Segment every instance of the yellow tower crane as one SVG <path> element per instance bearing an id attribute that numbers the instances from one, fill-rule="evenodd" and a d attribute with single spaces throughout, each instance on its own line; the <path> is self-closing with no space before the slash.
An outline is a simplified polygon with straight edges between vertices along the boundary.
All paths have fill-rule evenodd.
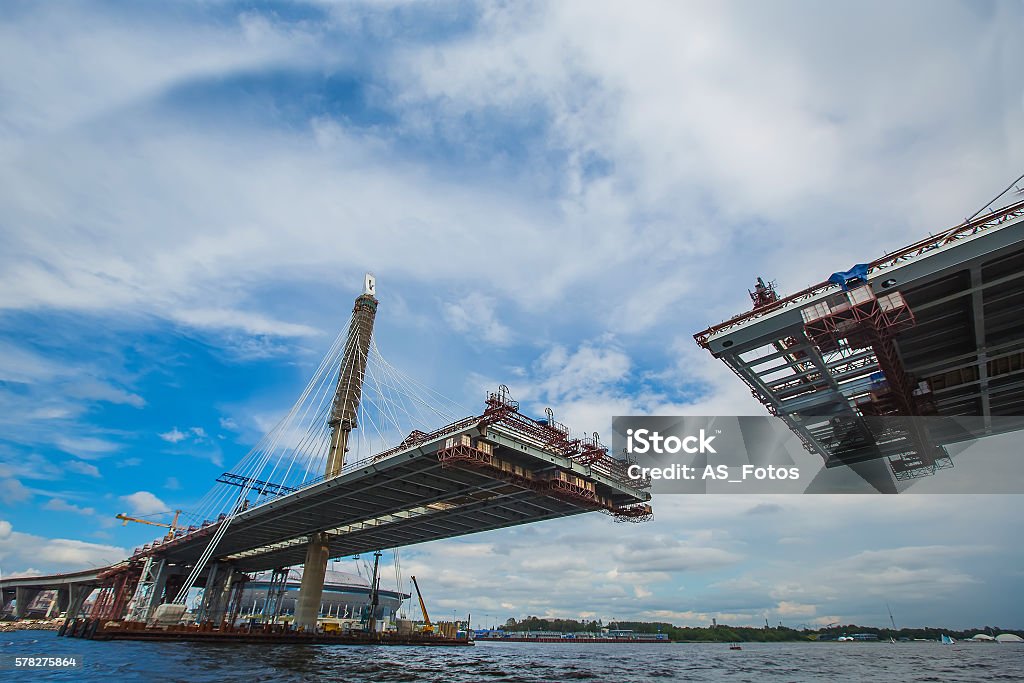
<path id="1" fill-rule="evenodd" d="M 175 531 L 180 528 L 177 523 L 181 510 L 175 510 L 173 519 L 170 524 L 132 517 L 124 513 L 117 514 L 116 518 L 123 521 L 123 526 L 127 526 L 128 522 L 133 522 L 166 528 L 168 528 L 167 538 L 173 537 Z"/>

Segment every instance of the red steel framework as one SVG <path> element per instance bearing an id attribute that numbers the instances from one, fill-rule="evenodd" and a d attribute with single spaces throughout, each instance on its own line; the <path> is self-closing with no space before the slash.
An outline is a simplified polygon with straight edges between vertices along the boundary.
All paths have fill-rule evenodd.
<path id="1" fill-rule="evenodd" d="M 537 473 L 494 457 L 489 451 L 487 443 L 479 440 L 474 444 L 453 440 L 455 442 L 439 450 L 437 456 L 443 467 L 466 467 L 486 471 L 488 475 L 543 494 L 567 500 L 611 515 L 618 521 L 643 522 L 654 517 L 651 505 L 644 503 L 618 506 L 609 499 L 598 495 L 595 484 L 582 478 L 561 470 L 543 473 Z"/>
<path id="2" fill-rule="evenodd" d="M 593 482 L 559 469 L 548 472 L 538 473 L 495 457 L 492 444 L 483 439 L 472 440 L 468 435 L 449 438 L 437 456 L 443 467 L 466 467 L 488 471 L 489 475 L 540 493 L 572 501 L 612 515 L 618 521 L 642 522 L 653 517 L 651 506 L 645 503 L 618 506 L 609 499 L 599 495 Z M 650 488 L 650 481 L 630 478 L 627 473 L 628 464 L 611 457 L 596 433 L 583 439 L 572 438 L 567 427 L 555 421 L 550 410 L 546 421 L 533 420 L 519 412 L 519 403 L 511 398 L 507 387 L 502 384 L 497 392 L 490 392 L 486 400 L 487 408 L 479 420 L 480 427 L 499 424 L 539 442 L 544 449 L 553 451 L 639 490 Z"/>
<path id="3" fill-rule="evenodd" d="M 127 604 L 134 592 L 141 575 L 142 565 L 134 561 L 127 564 L 118 565 L 103 573 L 98 576 L 102 583 L 89 615 L 91 619 L 100 620 L 117 620 L 123 617 Z"/>
<path id="4" fill-rule="evenodd" d="M 863 285 L 840 296 L 832 297 L 802 310 L 805 322 L 804 330 L 809 340 L 817 346 L 822 353 L 836 352 L 845 346 L 851 350 L 872 349 L 886 380 L 888 392 L 873 392 L 871 400 L 856 404 L 859 410 L 866 415 L 919 415 L 935 413 L 931 403 L 915 396 L 915 382 L 904 370 L 894 343 L 897 334 L 915 325 L 914 315 L 900 292 L 893 292 L 877 297 L 869 286 Z"/>
<path id="5" fill-rule="evenodd" d="M 895 345 L 895 338 L 900 332 L 915 326 L 915 318 L 901 293 L 896 291 L 876 296 L 870 286 L 865 284 L 817 302 L 801 311 L 805 322 L 804 331 L 808 339 L 824 354 L 871 349 L 884 378 L 870 393 L 868 398 L 857 402 L 856 409 L 864 416 L 908 416 L 901 428 L 891 424 L 889 428 L 907 436 L 912 446 L 908 451 L 888 456 L 890 467 L 898 480 L 934 473 L 935 469 L 947 466 L 948 457 L 942 449 L 936 447 L 924 426 L 912 417 L 935 414 L 929 391 L 918 390 L 915 380 L 905 371 Z"/>

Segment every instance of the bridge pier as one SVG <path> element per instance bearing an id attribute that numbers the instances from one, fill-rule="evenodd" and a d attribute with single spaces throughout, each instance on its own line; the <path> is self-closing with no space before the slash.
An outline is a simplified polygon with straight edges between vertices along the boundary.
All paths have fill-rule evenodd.
<path id="1" fill-rule="evenodd" d="M 306 631 L 315 631 L 322 601 L 323 589 L 329 557 L 329 547 L 327 533 L 316 533 L 311 535 L 307 550 L 296 608 L 294 625 L 296 629 L 301 628 Z"/>
<path id="2" fill-rule="evenodd" d="M 56 605 L 58 614 L 67 612 L 70 602 L 71 585 L 67 585 L 58 590 L 56 598 Z"/>
<path id="3" fill-rule="evenodd" d="M 153 587 L 146 605 L 146 622 L 152 616 L 155 610 L 163 601 L 165 591 L 170 573 L 170 563 L 164 558 L 159 561 L 158 566 L 154 573 L 155 578 Z"/>
<path id="4" fill-rule="evenodd" d="M 15 618 L 19 620 L 26 618 L 29 605 L 41 591 L 40 589 L 18 586 L 16 592 Z"/>
<path id="5" fill-rule="evenodd" d="M 2 589 L 2 597 L 0 597 L 0 615 L 8 613 L 12 603 L 15 598 L 15 589 Z"/>
<path id="6" fill-rule="evenodd" d="M 208 570 L 199 609 L 195 618 L 197 623 L 211 622 L 218 623 L 215 618 L 217 613 L 220 609 L 224 588 L 228 575 L 229 567 L 222 562 L 211 562 Z"/>
<path id="7" fill-rule="evenodd" d="M 66 612 L 66 618 L 73 619 L 78 618 L 89 595 L 94 591 L 95 587 L 90 584 L 70 584 L 69 589 L 68 604 Z"/>

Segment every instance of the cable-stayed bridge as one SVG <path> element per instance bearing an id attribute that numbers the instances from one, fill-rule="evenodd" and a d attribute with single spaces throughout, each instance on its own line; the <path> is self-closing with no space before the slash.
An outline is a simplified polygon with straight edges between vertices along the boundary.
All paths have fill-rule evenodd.
<path id="1" fill-rule="evenodd" d="M 268 569 L 283 577 L 286 566 L 305 565 L 294 626 L 311 631 L 317 626 L 327 560 L 598 510 L 622 521 L 643 521 L 651 516 L 649 484 L 626 476 L 627 463 L 611 456 L 595 434 L 577 438 L 548 411 L 544 420 L 525 416 L 504 385 L 488 395 L 481 412 L 464 417 L 469 411 L 398 370 L 383 358 L 371 335 L 378 305 L 373 277 L 368 275 L 351 317 L 288 412 L 237 465 L 223 475 L 190 514 L 197 522 L 140 548 L 122 562 L 88 574 L 88 591 L 68 589 L 67 616 L 78 617 L 87 594 L 97 585 L 101 588 L 89 612 L 92 622 L 125 620 L 142 624 L 185 615 L 185 600 L 194 587 L 204 588 L 194 620 L 214 625 L 233 621 L 248 573 Z M 34 577 L 34 582 L 16 584 L 21 602 L 30 590 L 75 584 L 55 577 Z M 16 588 L 0 580 L 5 597 Z"/>

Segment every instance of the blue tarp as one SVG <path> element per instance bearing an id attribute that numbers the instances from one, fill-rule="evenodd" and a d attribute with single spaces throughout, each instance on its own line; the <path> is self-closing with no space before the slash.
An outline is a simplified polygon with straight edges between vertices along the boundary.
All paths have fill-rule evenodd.
<path id="1" fill-rule="evenodd" d="M 829 281 L 840 285 L 844 291 L 848 291 L 851 284 L 861 284 L 867 282 L 867 276 L 868 264 L 857 264 L 847 271 L 835 272 L 829 277 Z"/>

